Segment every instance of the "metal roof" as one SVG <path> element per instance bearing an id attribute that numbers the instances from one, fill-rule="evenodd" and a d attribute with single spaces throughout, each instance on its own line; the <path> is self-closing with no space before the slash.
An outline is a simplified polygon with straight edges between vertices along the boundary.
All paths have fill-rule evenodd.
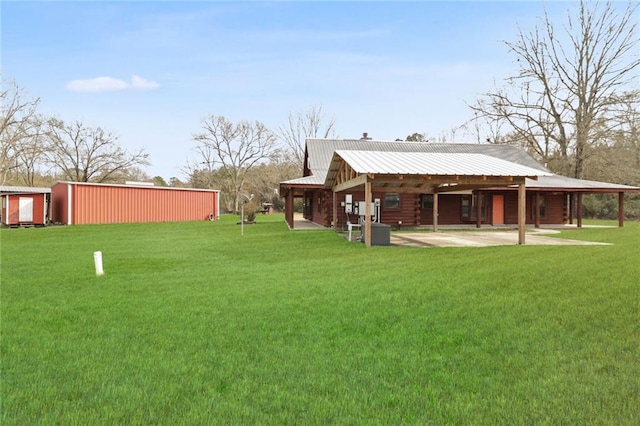
<path id="1" fill-rule="evenodd" d="M 301 185 L 323 185 L 325 180 L 321 180 L 319 176 L 313 175 L 309 176 L 308 176 L 289 180 L 281 182 L 281 184 L 296 185 L 296 184 Z"/>
<path id="2" fill-rule="evenodd" d="M 388 141 L 360 140 L 356 139 L 306 139 L 306 153 L 307 165 L 313 175 L 318 177 L 323 183 L 326 179 L 326 175 L 335 150 L 396 152 L 419 153 L 444 153 L 459 154 L 463 153 L 474 154 L 482 154 L 508 161 L 542 171 L 547 172 L 549 171 L 538 163 L 523 150 L 519 147 L 507 145 L 459 143 L 432 143 L 397 141 L 392 142 Z"/>
<path id="3" fill-rule="evenodd" d="M 15 194 L 20 193 L 51 193 L 51 188 L 45 187 L 40 187 L 18 186 L 0 186 L 0 193 L 11 193 Z"/>
<path id="4" fill-rule="evenodd" d="M 447 167 L 457 168 L 454 174 L 462 176 L 469 170 L 475 170 L 479 175 L 496 176 L 539 176 L 537 180 L 527 179 L 526 186 L 531 188 L 580 190 L 597 192 L 640 191 L 639 187 L 576 179 L 552 174 L 549 170 L 541 165 L 521 148 L 517 146 L 507 145 L 467 143 L 434 143 L 395 141 L 382 141 L 355 139 L 315 139 L 311 138 L 306 140 L 306 150 L 305 155 L 306 165 L 311 174 L 307 176 L 282 183 L 289 184 L 297 184 L 322 185 L 327 181 L 328 173 L 336 151 L 382 152 L 386 154 L 364 154 L 360 157 L 356 154 L 346 154 L 352 167 L 362 161 L 370 168 L 378 173 L 398 174 L 407 173 L 424 160 L 423 166 L 434 166 L 429 164 L 426 157 L 410 155 L 404 155 L 409 153 L 452 154 L 457 155 L 431 156 L 432 160 L 438 157 L 437 167 L 443 167 L 442 171 L 453 171 Z M 482 160 L 478 161 L 471 156 L 460 156 L 460 154 L 472 154 L 483 155 Z M 522 169 L 514 170 L 515 164 L 532 170 L 526 171 Z M 502 160 L 510 164 L 501 163 L 494 160 Z"/>
<path id="5" fill-rule="evenodd" d="M 462 153 L 390 152 L 370 151 L 355 151 L 337 150 L 334 154 L 329 173 L 331 176 L 335 164 L 342 158 L 356 173 L 438 175 L 447 176 L 505 176 L 532 177 L 552 174 L 550 173 L 497 158 L 482 154 Z"/>
<path id="6" fill-rule="evenodd" d="M 137 182 L 127 184 L 105 183 L 86 182 L 64 181 L 58 181 L 55 185 L 62 184 L 68 185 L 89 186 L 114 187 L 131 188 L 136 188 L 152 190 L 161 190 L 180 191 L 203 192 L 220 192 L 220 190 L 209 189 L 180 187 L 174 187 L 158 186 L 146 184 L 141 184 Z"/>
<path id="7" fill-rule="evenodd" d="M 534 189 L 540 188 L 541 189 L 563 189 L 593 191 L 607 191 L 609 192 L 618 190 L 621 191 L 640 191 L 640 187 L 587 180 L 573 178 L 557 175 L 552 175 L 550 176 L 542 176 L 537 179 L 539 180 L 526 180 L 526 184 L 527 188 Z"/>

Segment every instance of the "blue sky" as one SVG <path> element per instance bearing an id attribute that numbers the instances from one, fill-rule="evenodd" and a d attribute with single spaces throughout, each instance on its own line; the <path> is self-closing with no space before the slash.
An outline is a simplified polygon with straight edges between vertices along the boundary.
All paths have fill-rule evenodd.
<path id="1" fill-rule="evenodd" d="M 466 106 L 517 69 L 501 40 L 515 41 L 518 26 L 530 31 L 546 8 L 550 15 L 562 18 L 577 2 L 432 2 L 257 2 L 149 2 L 2 2 L 2 75 L 13 79 L 32 96 L 42 98 L 41 112 L 68 121 L 79 120 L 90 126 L 101 126 L 119 135 L 119 143 L 131 151 L 142 148 L 150 153 L 152 165 L 146 171 L 151 176 L 184 178 L 181 169 L 192 155 L 192 135 L 200 130 L 202 118 L 210 114 L 222 115 L 233 121 L 258 120 L 274 130 L 285 123 L 290 112 L 307 111 L 312 106 L 321 104 L 326 115 L 335 119 L 338 137 L 357 138 L 364 132 L 376 139 L 391 140 L 421 131 L 435 137 L 462 123 L 471 116 Z M 460 142 L 469 141 L 469 137 L 460 134 L 455 138 Z"/>

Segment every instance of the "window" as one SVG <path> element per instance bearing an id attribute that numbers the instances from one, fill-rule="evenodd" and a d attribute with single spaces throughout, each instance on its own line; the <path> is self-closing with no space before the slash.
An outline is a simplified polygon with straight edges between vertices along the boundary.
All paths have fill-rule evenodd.
<path id="1" fill-rule="evenodd" d="M 398 193 L 389 193 L 385 194 L 385 205 L 384 203 L 385 208 L 390 209 L 399 209 L 400 207 L 400 197 Z"/>
<path id="2" fill-rule="evenodd" d="M 478 194 L 473 195 L 462 195 L 461 204 L 461 217 L 463 221 L 477 221 L 477 212 Z M 484 193 L 480 193 L 481 211 L 481 221 L 486 220 L 487 214 L 487 198 Z"/>
<path id="3" fill-rule="evenodd" d="M 318 213 L 322 213 L 322 196 L 318 197 L 317 210 Z"/>
<path id="4" fill-rule="evenodd" d="M 432 194 L 423 194 L 421 197 L 421 208 L 424 210 L 433 210 L 434 200 L 434 195 Z"/>
<path id="5" fill-rule="evenodd" d="M 463 220 L 469 220 L 470 216 L 470 201 L 471 197 L 469 196 L 463 195 L 461 201 L 461 216 Z"/>
<path id="6" fill-rule="evenodd" d="M 546 200 L 544 195 L 540 193 L 539 198 L 539 206 L 540 218 L 545 218 L 546 214 Z M 536 197 L 534 195 L 531 200 L 531 217 L 534 218 L 536 217 L 535 214 Z"/>

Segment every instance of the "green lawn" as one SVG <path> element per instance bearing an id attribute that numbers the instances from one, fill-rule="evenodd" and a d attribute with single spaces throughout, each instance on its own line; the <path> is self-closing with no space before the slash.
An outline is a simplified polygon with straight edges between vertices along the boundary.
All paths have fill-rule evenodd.
<path id="1" fill-rule="evenodd" d="M 637 425 L 640 421 L 640 223 L 628 223 L 622 228 L 564 231 L 564 237 L 614 243 L 610 246 L 512 246 L 481 248 L 433 248 L 371 247 L 349 242 L 330 231 L 288 231 L 281 215 L 259 216 L 257 225 L 244 226 L 244 237 L 230 215 L 217 222 L 110 225 L 1 230 L 1 424 L 5 425 L 60 424 L 487 424 L 572 424 Z M 92 252 L 103 251 L 105 276 L 95 277 Z"/>

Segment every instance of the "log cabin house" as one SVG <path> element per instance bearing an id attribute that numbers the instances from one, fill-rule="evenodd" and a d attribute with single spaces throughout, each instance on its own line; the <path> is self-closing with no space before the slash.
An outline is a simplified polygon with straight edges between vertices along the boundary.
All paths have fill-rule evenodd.
<path id="1" fill-rule="evenodd" d="M 345 231 L 350 224 L 360 223 L 366 236 L 373 221 L 396 227 L 432 226 L 436 230 L 439 225 L 518 225 L 520 237 L 518 242 L 524 243 L 525 225 L 557 225 L 577 222 L 578 227 L 582 227 L 582 198 L 584 194 L 613 193 L 618 195 L 619 215 L 619 227 L 624 225 L 624 193 L 640 191 L 638 187 L 569 178 L 554 174 L 538 163 L 521 148 L 509 145 L 401 142 L 376 141 L 364 138 L 360 139 L 306 139 L 303 177 L 280 183 L 280 194 L 285 200 L 285 220 L 290 228 L 294 229 L 293 210 L 294 198 L 302 198 L 304 218 L 327 227 Z"/>

